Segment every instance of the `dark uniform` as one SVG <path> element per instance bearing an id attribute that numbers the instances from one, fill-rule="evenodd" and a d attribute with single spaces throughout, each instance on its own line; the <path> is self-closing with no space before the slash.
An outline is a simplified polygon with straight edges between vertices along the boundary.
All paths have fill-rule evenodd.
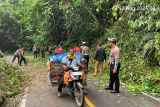
<path id="1" fill-rule="evenodd" d="M 119 92 L 120 83 L 119 80 L 119 76 L 118 76 L 120 68 L 120 63 L 118 63 L 118 65 L 116 73 L 113 73 L 114 65 L 115 67 L 115 62 L 111 62 L 110 67 L 110 80 L 109 87 L 112 91 L 113 89 L 113 85 L 115 82 L 115 91 Z"/>

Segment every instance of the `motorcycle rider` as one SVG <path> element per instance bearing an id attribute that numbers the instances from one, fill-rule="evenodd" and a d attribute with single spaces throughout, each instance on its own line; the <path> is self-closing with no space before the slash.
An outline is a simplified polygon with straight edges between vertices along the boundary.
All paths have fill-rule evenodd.
<path id="1" fill-rule="evenodd" d="M 69 54 L 65 57 L 63 58 L 61 64 L 62 62 L 62 66 L 64 70 L 64 71 L 68 72 L 72 69 L 69 69 L 78 65 L 79 67 L 80 65 L 80 59 L 78 59 L 78 57 L 74 54 L 74 50 L 72 49 L 71 48 Z M 62 88 L 63 88 L 64 78 L 64 72 L 60 77 L 58 85 L 58 91 L 57 95 L 58 97 L 61 96 Z"/>

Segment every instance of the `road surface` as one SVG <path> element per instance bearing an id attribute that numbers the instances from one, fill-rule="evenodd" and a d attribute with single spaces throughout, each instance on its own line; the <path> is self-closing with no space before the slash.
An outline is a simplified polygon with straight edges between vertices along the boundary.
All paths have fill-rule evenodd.
<path id="1" fill-rule="evenodd" d="M 57 87 L 52 87 L 48 81 L 47 80 L 47 73 L 46 68 L 45 66 L 41 66 L 30 64 L 26 65 L 28 66 L 24 66 L 20 67 L 24 72 L 27 78 L 28 85 L 26 88 L 25 95 L 19 105 L 21 107 L 77 107 L 75 100 L 69 95 L 68 95 L 66 90 L 63 90 L 63 93 L 61 97 L 59 98 L 58 99 L 56 95 Z M 85 97 L 85 102 L 84 107 L 160 107 L 160 105 L 159 103 L 149 99 L 145 96 L 140 94 L 140 95 L 135 96 L 123 89 L 121 89 L 121 93 L 117 94 L 113 94 L 108 91 L 102 90 L 104 89 L 98 90 L 97 87 L 94 81 L 94 77 L 90 76 L 89 75 L 87 82 L 88 84 L 86 88 L 88 92 L 88 93 Z M 13 58 L 11 56 L 6 58 L 8 62 L 11 62 L 11 58 Z"/>

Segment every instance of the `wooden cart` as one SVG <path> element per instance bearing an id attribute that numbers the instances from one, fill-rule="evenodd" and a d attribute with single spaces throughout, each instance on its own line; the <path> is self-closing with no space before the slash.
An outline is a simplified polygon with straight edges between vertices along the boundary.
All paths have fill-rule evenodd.
<path id="1" fill-rule="evenodd" d="M 48 67 L 49 75 L 50 81 L 52 85 L 52 86 L 56 86 L 58 82 L 59 78 L 59 77 L 61 74 L 62 72 L 63 74 L 63 70 L 61 64 L 61 63 L 50 61 L 49 61 L 48 65 L 47 63 Z"/>
<path id="2" fill-rule="evenodd" d="M 52 85 L 52 86 L 56 86 L 58 83 L 58 81 L 61 74 L 62 76 L 64 72 L 62 67 L 61 63 L 56 62 L 52 61 L 50 61 L 47 63 L 48 67 L 50 81 Z M 82 75 L 83 79 L 82 79 L 84 84 L 86 84 L 86 77 L 87 79 L 86 75 L 87 76 L 85 72 L 83 68 L 86 68 L 85 67 L 86 63 L 85 59 L 84 61 L 81 61 L 81 65 L 83 66 L 82 70 L 83 72 L 83 77 Z"/>

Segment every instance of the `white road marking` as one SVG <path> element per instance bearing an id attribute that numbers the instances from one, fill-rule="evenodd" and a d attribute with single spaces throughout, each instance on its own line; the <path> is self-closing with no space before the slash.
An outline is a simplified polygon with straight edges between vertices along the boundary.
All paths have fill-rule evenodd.
<path id="1" fill-rule="evenodd" d="M 159 102 L 160 102 L 160 99 L 158 98 L 156 98 L 146 93 L 142 92 L 142 94 L 143 94 Z"/>
<path id="2" fill-rule="evenodd" d="M 26 105 L 27 97 L 27 93 L 25 96 L 24 94 L 20 107 L 25 107 Z"/>
<path id="3" fill-rule="evenodd" d="M 160 98 L 157 98 L 144 92 L 141 92 L 142 94 L 155 100 L 159 102 L 160 102 Z M 123 83 L 122 83 L 121 84 L 125 86 L 127 85 Z"/>

